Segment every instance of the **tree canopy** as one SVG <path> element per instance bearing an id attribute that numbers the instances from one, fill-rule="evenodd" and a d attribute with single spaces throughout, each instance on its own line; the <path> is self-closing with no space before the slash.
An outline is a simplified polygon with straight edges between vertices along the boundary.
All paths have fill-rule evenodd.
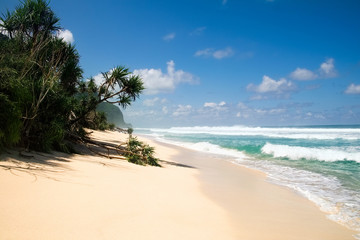
<path id="1" fill-rule="evenodd" d="M 74 140 L 74 136 L 83 137 L 87 134 L 83 128 L 90 127 L 97 128 L 106 121 L 106 116 L 96 112 L 97 105 L 104 102 L 115 103 L 124 108 L 128 106 L 139 97 L 144 88 L 141 77 L 133 74 L 125 66 L 119 66 L 103 74 L 104 79 L 98 86 L 92 78 L 88 80 L 82 78 L 83 71 L 80 65 L 80 56 L 74 46 L 57 37 L 57 31 L 62 29 L 59 23 L 59 19 L 49 6 L 49 2 L 42 0 L 25 0 L 13 12 L 7 11 L 0 19 L 0 142 L 0 148 L 16 146 L 43 151 L 48 151 L 54 149 L 68 152 L 72 149 L 69 143 Z"/>

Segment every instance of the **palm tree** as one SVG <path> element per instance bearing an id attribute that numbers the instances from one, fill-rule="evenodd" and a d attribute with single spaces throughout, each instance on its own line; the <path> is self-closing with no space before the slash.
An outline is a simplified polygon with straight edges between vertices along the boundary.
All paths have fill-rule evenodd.
<path id="1" fill-rule="evenodd" d="M 102 73 L 104 80 L 99 87 L 95 83 L 94 79 L 91 78 L 87 84 L 83 89 L 88 91 L 85 97 L 84 102 L 86 102 L 86 107 L 83 108 L 81 113 L 79 113 L 77 117 L 70 122 L 74 124 L 81 120 L 85 118 L 87 114 L 96 109 L 97 105 L 103 102 L 113 103 L 112 104 L 116 103 L 125 108 L 138 98 L 144 89 L 143 82 L 140 76 L 136 75 L 132 75 L 128 68 L 122 66 L 118 66 L 112 70 L 104 73 Z"/>
<path id="2" fill-rule="evenodd" d="M 67 151 L 63 144 L 66 137 L 76 134 L 85 136 L 83 129 L 86 125 L 86 116 L 95 111 L 98 104 L 103 102 L 116 103 L 125 108 L 138 98 L 144 87 L 140 77 L 131 73 L 127 68 L 119 66 L 111 71 L 103 73 L 104 80 L 98 87 L 93 80 L 81 83 L 82 71 L 79 65 L 79 54 L 73 46 L 56 37 L 55 34 L 60 28 L 58 19 L 45 0 L 25 0 L 12 12 L 7 11 L 0 19 L 0 147 L 5 146 L 7 142 L 15 143 L 20 140 L 20 145 L 29 149 L 48 150 L 55 148 L 59 150 Z M 99 115 L 100 122 L 105 120 Z"/>
<path id="3" fill-rule="evenodd" d="M 15 11 L 12 13 L 8 11 L 0 19 L 2 22 L 0 25 L 4 30 L 6 30 L 10 38 L 18 36 L 36 39 L 40 32 L 45 38 L 50 35 L 61 29 L 59 25 L 59 19 L 54 13 L 49 6 L 49 3 L 43 0 L 25 0 L 22 5 L 17 6 Z"/>
<path id="4" fill-rule="evenodd" d="M 15 102 L 17 107 L 20 111 L 21 127 L 21 139 L 26 148 L 34 143 L 41 144 L 45 132 L 51 133 L 51 131 L 64 132 L 66 124 L 58 122 L 66 122 L 66 116 L 71 114 L 71 99 L 77 91 L 76 87 L 83 72 L 79 66 L 79 55 L 74 47 L 55 37 L 55 33 L 60 29 L 59 20 L 49 6 L 48 2 L 41 0 L 26 0 L 12 12 L 7 11 L 0 20 L 0 28 L 2 29 L 1 42 L 0 59 L 2 66 L 0 70 L 0 76 L 1 80 L 0 91 L 9 101 Z M 64 134 L 60 134 L 60 140 Z"/>

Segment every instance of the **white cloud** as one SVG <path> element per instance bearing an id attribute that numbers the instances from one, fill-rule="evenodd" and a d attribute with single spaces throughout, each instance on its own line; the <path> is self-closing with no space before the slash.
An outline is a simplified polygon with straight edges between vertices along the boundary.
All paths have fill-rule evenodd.
<path id="1" fill-rule="evenodd" d="M 156 97 L 152 99 L 146 99 L 143 101 L 143 105 L 148 106 L 154 106 L 158 104 L 163 104 L 167 101 L 166 100 L 165 98 L 161 99 L 158 97 Z"/>
<path id="2" fill-rule="evenodd" d="M 194 55 L 197 57 L 202 57 L 200 56 L 207 57 L 212 57 L 216 59 L 221 59 L 230 57 L 234 55 L 234 50 L 230 47 L 226 47 L 228 48 L 217 50 L 215 50 L 211 48 L 207 48 L 202 50 L 198 50 Z"/>
<path id="3" fill-rule="evenodd" d="M 192 110 L 192 106 L 190 105 L 178 105 L 178 108 L 173 112 L 173 116 L 177 117 L 180 116 L 186 116 L 190 114 Z"/>
<path id="4" fill-rule="evenodd" d="M 333 58 L 329 58 L 331 59 L 327 59 L 324 63 L 323 62 L 320 66 L 319 72 L 321 73 L 323 77 L 327 78 L 334 77 L 337 75 L 335 69 L 334 63 L 334 59 Z"/>
<path id="5" fill-rule="evenodd" d="M 210 48 L 205 48 L 207 49 L 199 50 L 194 54 L 194 55 L 198 57 L 201 56 L 210 56 L 212 55 L 214 50 Z"/>
<path id="6" fill-rule="evenodd" d="M 215 107 L 218 105 L 216 103 L 210 102 L 206 102 L 204 105 L 204 107 Z"/>
<path id="7" fill-rule="evenodd" d="M 2 27 L 0 27 L 0 33 L 9 37 L 10 36 L 8 32 L 9 31 L 4 30 L 6 29 Z M 2 25 L 4 23 L 1 19 L 0 21 L 0 25 Z"/>
<path id="8" fill-rule="evenodd" d="M 100 73 L 96 75 L 92 78 L 94 79 L 96 85 L 99 86 L 105 81 L 105 79 L 102 73 Z M 111 69 L 107 72 L 110 74 L 112 74 L 112 73 L 115 68 Z"/>
<path id="9" fill-rule="evenodd" d="M 360 85 L 350 84 L 346 90 L 345 93 L 348 94 L 360 94 Z"/>
<path id="10" fill-rule="evenodd" d="M 286 93 L 290 91 L 295 90 L 295 88 L 294 84 L 290 81 L 288 81 L 284 78 L 283 78 L 278 81 L 274 80 L 269 77 L 265 75 L 264 74 L 262 83 L 259 85 L 250 84 L 246 87 L 248 91 L 253 91 L 259 93 L 274 93 L 279 94 Z"/>
<path id="11" fill-rule="evenodd" d="M 218 50 L 213 53 L 213 57 L 217 59 L 220 59 L 232 56 L 234 54 L 234 50 L 233 52 L 232 48 L 229 47 L 221 50 Z"/>
<path id="12" fill-rule="evenodd" d="M 202 35 L 202 34 L 206 29 L 206 27 L 200 27 L 198 28 L 197 28 L 189 34 L 192 36 L 197 36 Z"/>
<path id="13" fill-rule="evenodd" d="M 335 70 L 334 59 L 330 58 L 325 61 L 326 62 L 321 63 L 319 70 L 313 71 L 303 68 L 298 68 L 289 75 L 293 79 L 303 81 L 312 80 L 320 78 L 329 78 L 336 77 L 337 75 L 336 68 Z"/>
<path id="14" fill-rule="evenodd" d="M 96 84 L 99 86 L 103 83 L 104 79 L 103 75 L 101 74 L 103 73 L 100 73 L 95 76 L 93 78 Z"/>
<path id="15" fill-rule="evenodd" d="M 176 35 L 175 33 L 170 33 L 168 34 L 163 37 L 163 40 L 168 41 L 170 41 L 174 39 Z"/>
<path id="16" fill-rule="evenodd" d="M 75 41 L 73 35 L 71 31 L 67 29 L 63 29 L 65 30 L 58 30 L 55 34 L 56 37 L 59 38 L 63 39 L 63 41 L 64 41 L 71 44 Z M 9 37 L 9 33 L 2 27 L 0 27 L 0 33 L 1 33 Z M 1 21 L 0 19 L 0 25 L 4 24 L 3 23 L 2 19 Z"/>
<path id="17" fill-rule="evenodd" d="M 228 112 L 230 105 L 229 107 L 225 101 L 222 101 L 218 103 L 212 102 L 205 102 L 202 108 L 199 108 L 197 112 L 201 115 L 204 116 L 209 116 L 210 118 L 215 117 L 217 118 L 222 115 L 226 112 Z"/>
<path id="18" fill-rule="evenodd" d="M 182 70 L 175 70 L 175 64 L 172 60 L 167 63 L 167 73 L 163 73 L 161 69 L 139 69 L 132 71 L 136 75 L 140 75 L 144 82 L 145 89 L 144 93 L 149 95 L 153 94 L 157 94 L 163 92 L 170 92 L 174 90 L 178 84 L 183 83 L 189 83 L 191 84 L 196 82 L 196 77 L 190 73 L 186 72 Z"/>
<path id="19" fill-rule="evenodd" d="M 316 74 L 309 70 L 304 68 L 297 68 L 295 71 L 290 74 L 291 78 L 298 80 L 302 80 L 303 81 L 316 79 L 318 77 L 317 74 Z"/>
<path id="20" fill-rule="evenodd" d="M 72 44 L 74 42 L 74 38 L 72 32 L 66 29 L 64 30 L 60 30 L 56 33 L 56 37 L 61 38 L 66 42 Z"/>
<path id="21" fill-rule="evenodd" d="M 222 101 L 223 102 L 216 103 L 212 102 L 208 102 L 204 103 L 204 107 L 214 108 L 219 109 L 225 106 L 226 104 L 226 102 Z"/>

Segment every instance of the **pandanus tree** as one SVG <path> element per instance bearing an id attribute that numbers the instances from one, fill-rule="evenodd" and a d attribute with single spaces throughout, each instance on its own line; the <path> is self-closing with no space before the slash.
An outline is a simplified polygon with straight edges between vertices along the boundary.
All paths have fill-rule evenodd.
<path id="1" fill-rule="evenodd" d="M 59 19 L 51 9 L 49 6 L 49 3 L 43 0 L 25 0 L 22 5 L 17 6 L 14 12 L 7 11 L 4 15 L 5 16 L 0 18 L 3 23 L 1 24 L 11 39 L 17 36 L 21 38 L 35 39 L 41 34 L 43 38 L 47 38 L 48 36 L 61 29 L 59 23 Z"/>
<path id="2" fill-rule="evenodd" d="M 102 73 L 103 79 L 99 86 L 95 84 L 95 80 L 92 78 L 86 83 L 82 83 L 81 89 L 83 106 L 77 114 L 77 117 L 72 120 L 71 123 L 75 124 L 80 121 L 85 119 L 86 115 L 95 110 L 98 105 L 103 102 L 106 102 L 114 104 L 118 104 L 125 109 L 128 106 L 139 97 L 144 88 L 142 80 L 139 75 L 133 75 L 129 70 L 129 69 L 122 66 L 118 66 L 112 70 Z"/>
<path id="3" fill-rule="evenodd" d="M 7 11 L 0 19 L 0 26 L 2 33 L 0 41 L 0 61 L 1 65 L 0 76 L 1 80 L 0 91 L 3 97 L 14 103 L 21 120 L 21 126 L 17 128 L 23 145 L 27 147 L 44 148 L 51 148 L 52 142 L 61 141 L 65 135 L 66 119 L 63 118 L 70 113 L 72 107 L 68 103 L 73 94 L 77 91 L 76 86 L 83 72 L 79 66 L 79 56 L 75 48 L 55 36 L 60 27 L 59 20 L 49 6 L 48 2 L 41 0 L 26 0 L 12 12 Z M 57 136 L 57 139 L 49 138 L 49 136 Z"/>
<path id="4" fill-rule="evenodd" d="M 0 19 L 0 148 L 13 144 L 17 144 L 28 149 L 47 151 L 53 149 L 69 152 L 67 141 L 83 142 L 86 146 L 90 144 L 107 149 L 109 153 L 111 149 L 117 154 L 122 153 L 129 161 L 139 164 L 157 165 L 157 159 L 153 157 L 154 149 L 130 137 L 126 148 L 121 145 L 104 144 L 100 145 L 86 136 L 84 129 L 87 125 L 87 117 L 95 112 L 97 105 L 103 102 L 117 104 L 125 108 L 138 98 L 144 88 L 143 83 L 140 77 L 131 73 L 127 67 L 117 67 L 110 71 L 103 73 L 103 81 L 96 85 L 94 79 L 81 82 L 82 70 L 79 65 L 79 55 L 73 46 L 56 37 L 56 32 L 61 29 L 59 25 L 59 20 L 50 8 L 48 2 L 41 0 L 25 0 L 15 11 L 6 13 Z M 98 114 L 94 124 L 102 124 L 105 119 L 105 114 Z M 111 156 L 111 158 L 119 158 L 119 156 Z"/>

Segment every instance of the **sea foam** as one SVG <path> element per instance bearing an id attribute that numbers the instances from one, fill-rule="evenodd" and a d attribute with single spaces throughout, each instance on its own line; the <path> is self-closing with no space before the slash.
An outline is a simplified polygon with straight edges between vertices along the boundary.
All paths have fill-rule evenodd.
<path id="1" fill-rule="evenodd" d="M 281 128 L 251 127 L 240 126 L 222 127 L 208 127 L 174 127 L 166 129 L 146 129 L 152 131 L 150 132 L 177 134 L 206 134 L 213 135 L 246 136 L 261 136 L 275 138 L 305 139 L 314 139 L 325 140 L 327 139 L 332 140 L 337 139 L 356 140 L 360 140 L 360 128 L 305 128 L 285 127 Z"/>
<path id="2" fill-rule="evenodd" d="M 351 160 L 355 165 L 360 163 L 360 147 L 358 143 L 360 139 L 360 128 L 270 128 L 234 126 L 235 127 L 202 127 L 155 129 L 142 129 L 160 141 L 208 153 L 221 155 L 226 159 L 242 166 L 259 170 L 267 174 L 268 181 L 294 190 L 316 204 L 323 211 L 327 213 L 328 218 L 354 230 L 360 232 L 360 192 L 355 189 L 345 187 L 335 175 L 324 174 L 306 169 L 302 169 L 279 164 L 274 158 L 285 158 L 280 161 L 317 160 L 319 164 L 332 164 L 337 161 Z M 228 146 L 229 142 L 235 148 L 241 144 L 249 145 L 254 149 L 259 149 L 251 154 L 235 149 L 224 148 L 219 145 Z M 360 235 L 355 236 L 360 240 Z"/>
<path id="3" fill-rule="evenodd" d="M 302 159 L 313 160 L 328 161 L 330 162 L 346 160 L 351 161 L 355 161 L 360 163 L 360 152 L 353 148 L 353 152 L 349 151 L 349 149 L 343 149 L 335 147 L 329 148 L 315 148 L 295 146 L 282 145 L 278 145 L 269 143 L 266 143 L 261 149 L 263 153 L 270 154 L 275 158 L 284 157 L 288 158 L 292 160 L 298 160 Z"/>

